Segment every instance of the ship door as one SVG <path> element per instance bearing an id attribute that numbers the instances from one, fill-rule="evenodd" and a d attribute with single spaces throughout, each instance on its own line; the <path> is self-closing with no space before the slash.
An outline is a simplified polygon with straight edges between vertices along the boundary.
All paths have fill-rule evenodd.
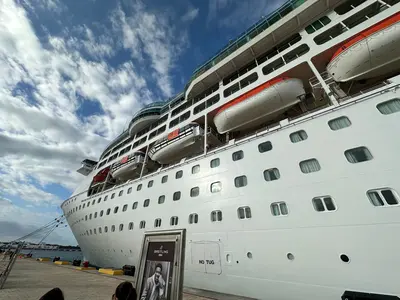
<path id="1" fill-rule="evenodd" d="M 220 247 L 219 243 L 215 242 L 191 242 L 191 256 L 192 270 L 199 272 L 213 274 L 221 274 L 222 272 L 221 266 L 220 251 Z"/>

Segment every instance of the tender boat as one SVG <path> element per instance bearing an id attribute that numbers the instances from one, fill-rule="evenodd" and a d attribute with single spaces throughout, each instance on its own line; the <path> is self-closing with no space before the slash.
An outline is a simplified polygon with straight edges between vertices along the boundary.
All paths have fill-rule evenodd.
<path id="1" fill-rule="evenodd" d="M 129 179 L 135 177 L 134 175 L 140 175 L 141 169 L 141 167 L 144 161 L 145 155 L 146 154 L 140 151 L 138 151 L 123 157 L 120 161 L 113 164 L 111 171 L 112 176 L 117 179 L 124 180 Z"/>
<path id="2" fill-rule="evenodd" d="M 297 103 L 300 102 L 300 97 L 305 94 L 304 86 L 300 79 L 284 77 L 280 77 L 266 82 L 255 88 L 245 93 L 222 106 L 217 112 L 214 118 L 214 122 L 217 129 L 220 134 L 236 130 L 248 128 L 258 125 L 273 117 Z"/>
<path id="3" fill-rule="evenodd" d="M 377 23 L 356 35 L 346 42 L 336 51 L 327 67 L 328 73 L 338 82 L 345 82 L 357 79 L 366 79 L 379 76 L 384 74 L 388 74 L 400 68 L 400 11 L 390 17 Z"/>
<path id="4" fill-rule="evenodd" d="M 168 164 L 176 161 L 180 159 L 196 152 L 202 149 L 201 145 L 203 144 L 204 131 L 199 124 L 193 122 L 188 125 L 181 128 L 175 130 L 163 138 L 157 141 L 154 145 L 149 151 L 149 157 L 154 161 L 156 161 L 161 164 Z"/>

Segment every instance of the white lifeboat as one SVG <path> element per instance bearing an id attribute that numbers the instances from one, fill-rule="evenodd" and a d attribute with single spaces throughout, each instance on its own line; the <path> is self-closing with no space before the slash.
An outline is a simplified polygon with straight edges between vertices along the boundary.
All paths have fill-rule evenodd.
<path id="1" fill-rule="evenodd" d="M 138 151 L 124 157 L 118 162 L 114 163 L 111 170 L 112 177 L 117 179 L 124 180 L 130 179 L 134 177 L 134 175 L 139 175 L 141 171 L 141 167 L 144 161 L 145 155 L 146 154 L 140 151 Z"/>
<path id="2" fill-rule="evenodd" d="M 168 164 L 176 161 L 182 158 L 189 156 L 202 150 L 203 145 L 203 141 L 204 131 L 197 123 L 192 123 L 182 128 L 177 129 L 170 133 L 165 137 L 157 141 L 154 145 L 149 151 L 149 156 L 153 161 L 157 161 L 161 164 Z"/>
<path id="3" fill-rule="evenodd" d="M 280 77 L 269 81 L 245 93 L 222 106 L 217 112 L 214 118 L 214 123 L 219 133 L 222 134 L 231 131 L 254 127 L 274 117 L 300 101 L 300 96 L 305 94 L 304 86 L 300 79 L 284 77 Z"/>
<path id="4" fill-rule="evenodd" d="M 346 82 L 352 80 L 366 79 L 379 76 L 390 73 L 400 68 L 400 57 L 399 53 L 400 43 L 400 11 L 390 17 L 372 26 L 353 37 L 349 40 L 336 51 L 327 67 L 327 71 L 333 78 L 336 82 Z"/>

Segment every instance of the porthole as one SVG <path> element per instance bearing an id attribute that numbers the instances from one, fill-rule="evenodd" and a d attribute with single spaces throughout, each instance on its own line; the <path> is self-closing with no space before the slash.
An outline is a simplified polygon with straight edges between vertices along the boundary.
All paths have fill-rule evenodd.
<path id="1" fill-rule="evenodd" d="M 340 257 L 341 260 L 346 263 L 349 263 L 350 260 L 348 256 L 344 254 L 341 254 Z"/>
<path id="2" fill-rule="evenodd" d="M 250 260 L 251 258 L 252 260 L 253 256 L 251 252 L 247 252 L 247 256 Z"/>
<path id="3" fill-rule="evenodd" d="M 287 256 L 288 260 L 294 260 L 294 255 L 291 253 L 287 253 Z"/>

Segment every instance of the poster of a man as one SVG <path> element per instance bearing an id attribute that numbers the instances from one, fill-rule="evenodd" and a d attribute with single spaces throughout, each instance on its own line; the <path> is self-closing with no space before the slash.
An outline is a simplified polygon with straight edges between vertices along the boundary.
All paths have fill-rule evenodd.
<path id="1" fill-rule="evenodd" d="M 168 291 L 168 286 L 166 282 L 168 281 L 169 271 L 170 262 L 148 261 L 146 263 L 146 269 L 145 273 L 146 275 L 144 279 L 145 281 L 142 286 L 142 292 L 139 300 L 162 300 L 167 299 Z"/>

